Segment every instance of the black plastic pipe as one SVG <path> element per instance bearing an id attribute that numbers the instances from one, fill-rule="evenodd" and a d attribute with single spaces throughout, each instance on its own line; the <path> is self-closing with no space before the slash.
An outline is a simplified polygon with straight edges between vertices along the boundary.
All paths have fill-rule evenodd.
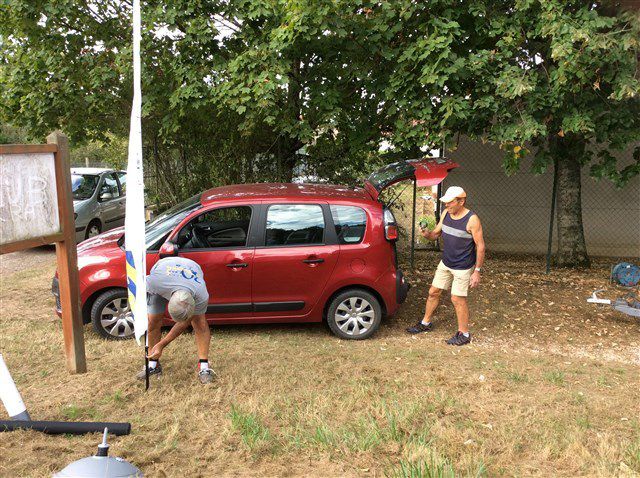
<path id="1" fill-rule="evenodd" d="M 110 434 L 121 436 L 130 434 L 131 428 L 131 423 L 91 422 L 78 422 L 44 421 L 0 420 L 0 432 L 4 432 L 24 429 L 25 430 L 31 430 L 40 431 L 49 434 L 75 434 L 102 433 L 107 427 Z"/>

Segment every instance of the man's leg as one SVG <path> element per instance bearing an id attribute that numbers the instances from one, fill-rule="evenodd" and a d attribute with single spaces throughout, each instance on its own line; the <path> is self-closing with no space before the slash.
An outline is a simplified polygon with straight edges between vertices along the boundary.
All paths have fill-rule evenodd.
<path id="1" fill-rule="evenodd" d="M 428 297 L 426 302 L 426 306 L 425 313 L 422 323 L 425 324 L 430 323 L 435 311 L 438 307 L 442 291 L 443 290 L 432 285 L 430 288 Z"/>
<path id="2" fill-rule="evenodd" d="M 148 320 L 148 327 L 147 332 L 149 351 L 161 340 L 161 329 L 165 312 L 168 302 L 165 298 L 157 294 L 147 294 Z"/>
<path id="3" fill-rule="evenodd" d="M 457 318 L 458 326 L 458 331 L 462 333 L 469 333 L 469 313 L 467 300 L 466 296 L 460 296 L 452 295 L 451 299 L 455 309 Z"/>
<path id="4" fill-rule="evenodd" d="M 161 329 L 164 317 L 164 314 L 148 314 L 148 339 L 149 351 L 160 341 L 161 337 Z"/>
<path id="5" fill-rule="evenodd" d="M 147 332 L 149 351 L 161 340 L 161 329 L 164 317 L 164 314 L 160 314 L 148 313 L 148 325 Z M 162 371 L 159 361 L 153 360 L 149 360 L 150 375 L 160 375 Z M 146 371 L 144 369 L 135 376 L 139 380 L 145 380 L 146 376 Z"/>
<path id="6" fill-rule="evenodd" d="M 469 313 L 467 297 L 472 270 L 454 271 L 454 279 L 452 284 L 451 299 L 455 309 L 458 325 L 458 330 L 454 336 L 447 341 L 447 344 L 460 346 L 470 343 L 471 339 L 469 331 Z"/>
<path id="7" fill-rule="evenodd" d="M 410 334 L 415 334 L 432 330 L 433 326 L 431 323 L 431 319 L 438 305 L 442 291 L 442 289 L 432 285 L 430 288 L 428 297 L 426 303 L 426 308 L 424 318 L 419 322 L 417 324 L 406 329 Z"/>
<path id="8" fill-rule="evenodd" d="M 450 270 L 441 262 L 440 262 L 436 270 L 432 284 L 429 290 L 429 294 L 426 303 L 425 313 L 423 319 L 415 325 L 407 329 L 407 332 L 414 334 L 430 331 L 433 327 L 431 321 L 433 315 L 438 306 L 442 290 L 448 289 L 451 285 L 453 280 L 453 276 Z"/>
<path id="9" fill-rule="evenodd" d="M 212 369 L 209 368 L 208 357 L 211 336 L 210 329 L 204 314 L 194 315 L 192 319 L 192 326 L 194 330 L 198 356 L 199 360 L 198 369 L 198 375 L 199 381 L 203 384 L 211 383 L 215 379 L 215 374 Z"/>
<path id="10" fill-rule="evenodd" d="M 204 314 L 194 315 L 192 319 L 192 326 L 194 330 L 198 356 L 198 359 L 207 361 L 209 351 L 211 334 L 210 333 L 210 329 Z"/>

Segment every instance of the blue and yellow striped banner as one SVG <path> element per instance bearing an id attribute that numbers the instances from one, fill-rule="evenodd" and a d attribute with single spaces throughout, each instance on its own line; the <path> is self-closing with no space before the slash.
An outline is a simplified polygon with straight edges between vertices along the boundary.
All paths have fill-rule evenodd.
<path id="1" fill-rule="evenodd" d="M 137 271 L 136 270 L 132 252 L 130 251 L 126 251 L 126 271 L 127 277 L 128 297 L 129 305 L 131 310 L 135 310 L 136 297 L 136 293 Z"/>

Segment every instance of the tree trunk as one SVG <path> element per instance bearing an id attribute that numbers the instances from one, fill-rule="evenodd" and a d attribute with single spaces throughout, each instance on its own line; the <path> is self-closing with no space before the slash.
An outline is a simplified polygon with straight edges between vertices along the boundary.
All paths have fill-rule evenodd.
<path id="1" fill-rule="evenodd" d="M 278 143 L 279 165 L 281 168 L 279 174 L 284 182 L 291 182 L 294 174 L 294 170 L 298 163 L 298 150 L 304 145 L 296 135 L 285 135 L 280 136 Z M 301 99 L 302 87 L 300 73 L 300 60 L 296 58 L 292 60 L 287 93 L 287 113 L 293 123 L 300 122 L 302 112 Z"/>
<path id="2" fill-rule="evenodd" d="M 567 137 L 561 138 L 557 137 L 550 140 L 550 149 L 554 159 L 557 163 L 557 201 L 556 205 L 557 221 L 557 249 L 556 264 L 561 267 L 590 267 L 590 261 L 587 253 L 582 220 L 581 191 L 581 162 L 585 149 L 585 143 L 581 138 Z"/>
<path id="3" fill-rule="evenodd" d="M 285 138 L 281 150 L 282 157 L 280 158 L 281 172 L 281 180 L 284 182 L 292 182 L 294 175 L 294 171 L 298 162 L 298 157 L 297 152 L 302 145 L 300 142 L 294 139 Z"/>

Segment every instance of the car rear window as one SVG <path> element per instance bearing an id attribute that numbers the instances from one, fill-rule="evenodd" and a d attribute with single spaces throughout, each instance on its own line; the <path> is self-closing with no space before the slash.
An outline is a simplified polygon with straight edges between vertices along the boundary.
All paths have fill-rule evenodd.
<path id="1" fill-rule="evenodd" d="M 353 206 L 345 206 L 331 205 L 330 208 L 337 236 L 340 244 L 357 244 L 362 242 L 366 229 L 366 213 L 362 208 Z"/>
<path id="2" fill-rule="evenodd" d="M 325 224 L 321 206 L 313 204 L 307 204 L 295 205 L 288 204 L 284 205 L 273 205 L 269 207 L 267 214 L 265 246 L 289 246 L 323 244 Z"/>

